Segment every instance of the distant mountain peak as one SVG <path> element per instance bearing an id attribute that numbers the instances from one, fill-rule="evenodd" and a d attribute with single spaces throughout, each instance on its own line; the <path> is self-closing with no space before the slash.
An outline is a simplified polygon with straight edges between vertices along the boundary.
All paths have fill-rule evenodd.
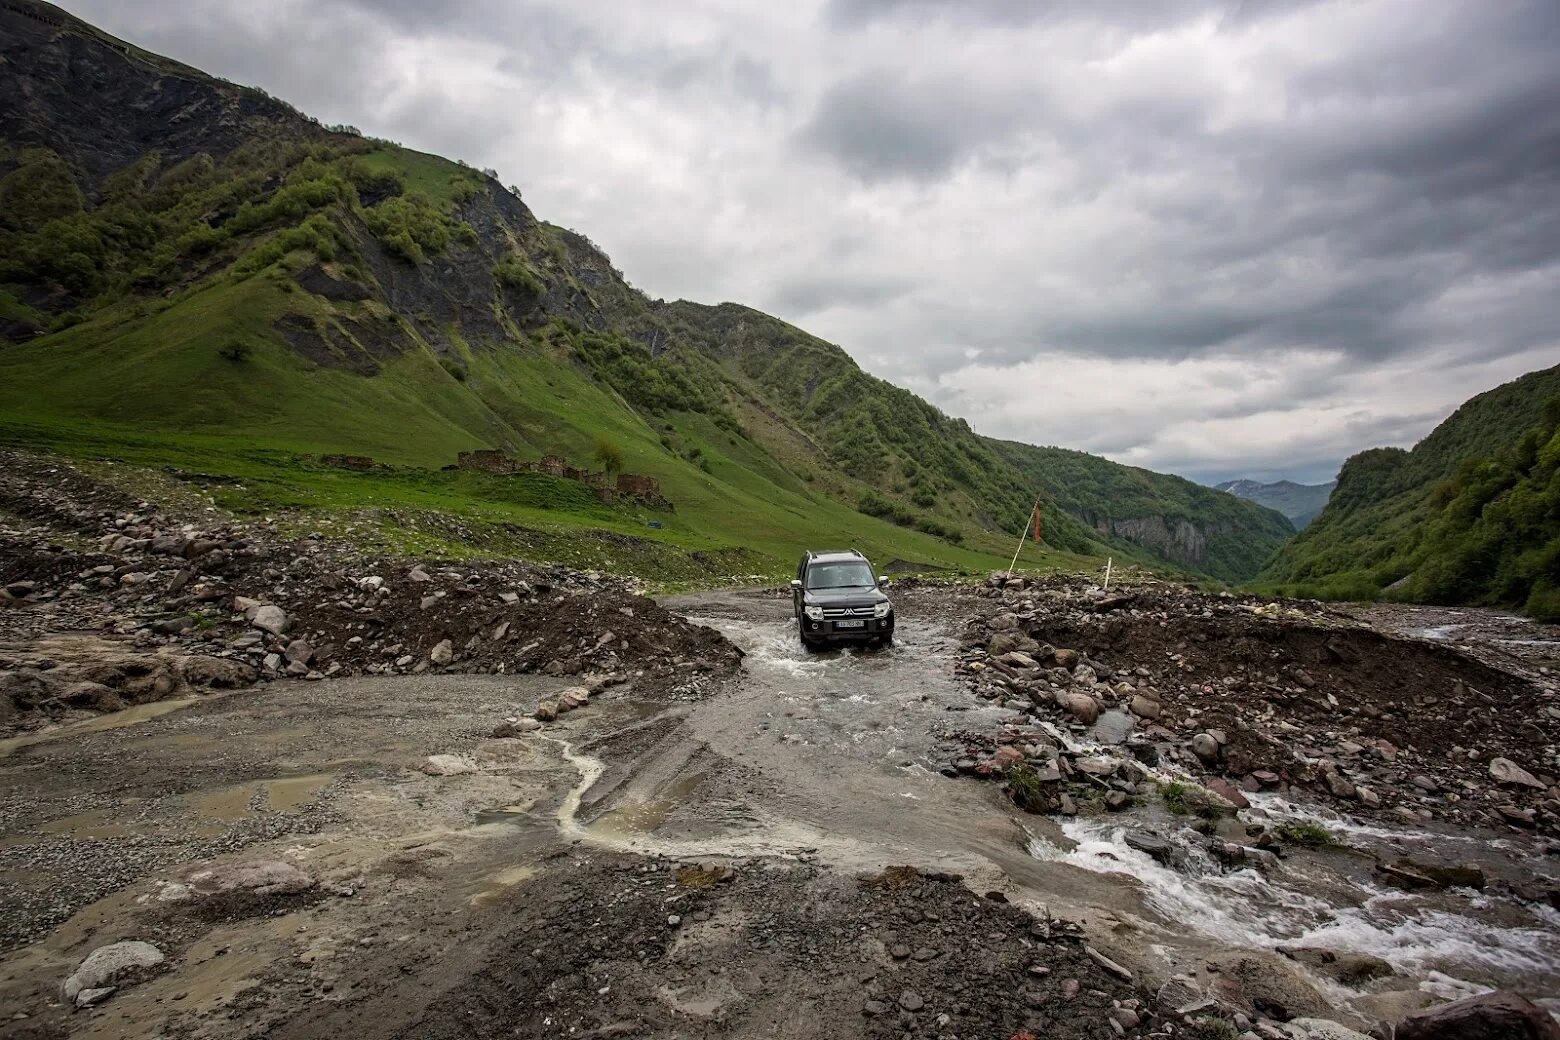
<path id="1" fill-rule="evenodd" d="M 1325 506 L 1337 481 L 1314 485 L 1304 485 L 1285 479 L 1268 483 L 1247 479 L 1235 479 L 1216 485 L 1216 489 L 1276 510 L 1286 516 L 1297 530 L 1303 529 Z"/>

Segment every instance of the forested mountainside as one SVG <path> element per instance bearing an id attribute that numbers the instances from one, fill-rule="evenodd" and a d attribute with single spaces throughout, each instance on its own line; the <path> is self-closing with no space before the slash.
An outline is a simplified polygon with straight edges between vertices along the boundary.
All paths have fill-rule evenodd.
<path id="1" fill-rule="evenodd" d="M 586 236 L 545 223 L 491 173 L 337 128 L 327 128 L 262 91 L 236 86 L 119 41 L 38 0 L 0 2 L 0 426 L 14 439 L 222 471 L 324 453 L 351 453 L 398 466 L 439 468 L 465 449 L 496 448 L 528 460 L 552 453 L 584 466 L 605 440 L 629 471 L 659 478 L 678 521 L 645 535 L 643 522 L 593 505 L 580 517 L 685 548 L 745 547 L 772 566 L 791 546 L 854 539 L 884 554 L 960 567 L 984 564 L 1017 534 L 1037 493 L 1045 493 L 1047 544 L 1069 554 L 1116 555 L 1229 579 L 1247 579 L 1291 532 L 1274 512 L 1187 483 L 1077 453 L 992 441 L 924 401 L 861 370 L 842 349 L 753 309 L 646 299 Z"/>
<path id="2" fill-rule="evenodd" d="M 1251 480 L 1233 480 L 1216 485 L 1216 489 L 1276 510 L 1286 516 L 1297 530 L 1302 530 L 1322 511 L 1337 481 L 1313 485 L 1307 485 L 1285 480 L 1268 483 Z"/>
<path id="3" fill-rule="evenodd" d="M 1262 582 L 1287 590 L 1335 597 L 1368 598 L 1385 593 L 1416 601 L 1449 604 L 1498 604 L 1524 608 L 1536 617 L 1560 620 L 1560 370 L 1559 366 L 1526 375 L 1467 401 L 1410 451 L 1388 447 L 1362 452 L 1346 461 L 1329 503 L 1314 523 L 1275 556 L 1262 573 Z"/>

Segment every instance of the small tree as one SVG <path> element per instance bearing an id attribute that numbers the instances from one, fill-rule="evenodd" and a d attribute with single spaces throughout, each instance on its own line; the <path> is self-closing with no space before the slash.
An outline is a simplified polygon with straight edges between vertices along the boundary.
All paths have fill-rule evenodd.
<path id="1" fill-rule="evenodd" d="M 600 464 L 609 475 L 613 475 L 622 471 L 624 462 L 621 448 L 614 442 L 603 435 L 598 435 L 595 440 L 595 444 L 592 456 L 593 460 Z"/>

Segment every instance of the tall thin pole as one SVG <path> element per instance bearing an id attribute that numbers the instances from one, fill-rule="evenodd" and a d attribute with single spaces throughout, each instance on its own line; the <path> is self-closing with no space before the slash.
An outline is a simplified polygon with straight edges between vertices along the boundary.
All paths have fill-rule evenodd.
<path id="1" fill-rule="evenodd" d="M 1105 570 L 1104 586 L 1103 591 L 1108 592 L 1112 568 L 1112 557 L 1107 557 L 1107 566 Z"/>
<path id="2" fill-rule="evenodd" d="M 1019 542 L 1007 572 L 1007 577 L 1011 579 L 1018 555 L 1033 523 L 1035 512 L 1039 507 L 1041 498 L 1037 497 L 1030 515 L 1026 519 Z"/>

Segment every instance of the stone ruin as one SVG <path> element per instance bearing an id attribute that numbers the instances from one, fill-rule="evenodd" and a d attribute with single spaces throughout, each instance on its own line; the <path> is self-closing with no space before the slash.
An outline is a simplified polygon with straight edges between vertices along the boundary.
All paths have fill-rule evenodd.
<path id="1" fill-rule="evenodd" d="M 610 503 L 620 496 L 631 498 L 653 508 L 672 509 L 671 503 L 661 494 L 657 477 L 619 472 L 614 480 L 607 472 L 580 469 L 569 465 L 561 456 L 545 455 L 536 462 L 517 460 L 496 449 L 476 449 L 458 453 L 456 467 L 462 469 L 475 470 L 498 475 L 508 475 L 525 472 L 535 472 L 580 482 L 596 491 L 598 499 L 604 503 Z"/>
<path id="2" fill-rule="evenodd" d="M 365 456 L 338 454 L 327 454 L 319 457 L 319 462 L 324 465 L 336 468 L 362 472 L 367 472 L 381 467 L 372 458 Z"/>

